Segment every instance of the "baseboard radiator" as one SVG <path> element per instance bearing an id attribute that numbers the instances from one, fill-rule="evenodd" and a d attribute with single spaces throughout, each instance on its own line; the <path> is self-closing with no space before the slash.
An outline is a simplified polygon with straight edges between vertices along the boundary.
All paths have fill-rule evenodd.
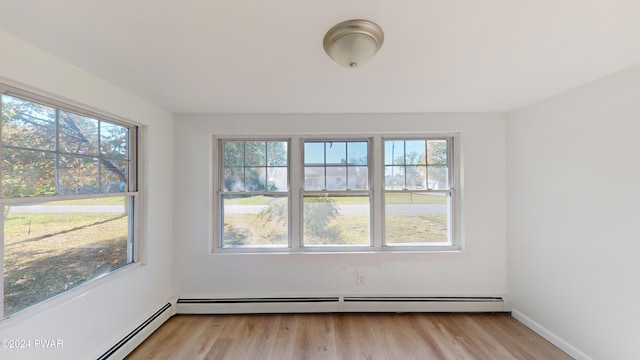
<path id="1" fill-rule="evenodd" d="M 99 357 L 98 360 L 118 360 L 123 359 L 130 353 L 167 320 L 173 315 L 171 303 L 167 303 L 140 325 L 124 337 L 112 347 Z"/>
<path id="2" fill-rule="evenodd" d="M 506 312 L 511 311 L 502 297 L 436 297 L 402 296 L 323 296 L 319 297 L 308 297 L 238 298 L 182 298 L 177 301 L 176 314 L 222 314 L 255 313 L 309 313 L 332 312 Z"/>

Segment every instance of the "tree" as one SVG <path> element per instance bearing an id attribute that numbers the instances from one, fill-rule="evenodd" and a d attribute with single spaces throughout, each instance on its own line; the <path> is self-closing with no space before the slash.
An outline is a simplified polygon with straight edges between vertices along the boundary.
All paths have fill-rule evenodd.
<path id="1" fill-rule="evenodd" d="M 223 147 L 224 189 L 227 191 L 271 191 L 286 190 L 286 176 L 283 185 L 281 179 L 273 178 L 279 176 L 278 169 L 286 169 L 287 165 L 287 141 L 225 141 Z"/>
<path id="2" fill-rule="evenodd" d="M 328 197 L 305 197 L 304 202 L 304 207 L 303 211 L 304 215 L 303 224 L 305 241 L 312 243 L 316 243 L 325 244 L 330 243 L 335 244 L 341 240 L 340 229 L 330 225 L 333 220 L 340 215 L 339 209 L 336 205 L 334 200 Z"/>
<path id="3" fill-rule="evenodd" d="M 128 128 L 8 95 L 2 95 L 2 196 L 8 198 L 38 196 L 48 196 L 56 194 L 79 194 L 124 191 L 121 185 L 127 183 L 129 132 Z"/>

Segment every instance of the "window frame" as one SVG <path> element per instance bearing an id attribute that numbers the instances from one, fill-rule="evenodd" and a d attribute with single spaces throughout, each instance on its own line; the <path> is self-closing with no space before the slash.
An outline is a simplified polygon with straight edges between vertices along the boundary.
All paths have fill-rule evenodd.
<path id="1" fill-rule="evenodd" d="M 355 135 L 330 134 L 288 134 L 282 135 L 228 134 L 215 134 L 211 135 L 210 188 L 211 197 L 210 206 L 210 229 L 209 254 L 226 254 L 311 253 L 365 253 L 388 252 L 455 252 L 463 250 L 460 227 L 462 210 L 461 205 L 459 168 L 460 148 L 459 134 L 455 132 L 416 132 L 414 133 L 382 133 Z M 288 246 L 275 248 L 255 246 L 239 247 L 222 247 L 222 234 L 223 228 L 221 212 L 221 198 L 223 157 L 221 143 L 228 140 L 265 141 L 287 140 L 289 144 L 288 153 L 289 214 L 288 223 Z M 448 139 L 448 157 L 450 189 L 452 193 L 449 210 L 449 233 L 450 245 L 386 245 L 384 239 L 384 205 L 385 184 L 384 143 L 385 139 L 424 140 L 439 140 Z M 303 245 L 303 235 L 302 212 L 305 193 L 318 194 L 345 194 L 346 190 L 304 190 L 304 141 L 321 141 L 331 142 L 368 141 L 368 176 L 369 186 L 367 190 L 357 190 L 361 193 L 369 192 L 369 245 Z"/>
<path id="2" fill-rule="evenodd" d="M 142 251 L 142 227 L 143 209 L 141 195 L 141 189 L 142 169 L 140 165 L 143 154 L 141 154 L 141 125 L 134 122 L 76 102 L 23 85 L 10 85 L 6 83 L 0 83 L 0 95 L 6 95 L 53 108 L 56 114 L 56 145 L 53 151 L 38 149 L 25 149 L 32 151 L 54 154 L 56 158 L 62 155 L 66 155 L 82 157 L 90 157 L 98 159 L 115 159 L 111 157 L 103 155 L 99 146 L 93 155 L 76 154 L 60 150 L 58 137 L 61 132 L 57 124 L 62 112 L 66 112 L 109 124 L 128 128 L 128 145 L 127 187 L 124 191 L 112 192 L 105 192 L 71 195 L 66 194 L 60 195 L 56 193 L 50 195 L 26 197 L 5 198 L 0 195 L 0 206 L 4 206 L 37 204 L 47 202 L 104 198 L 112 198 L 123 197 L 128 208 L 127 237 L 127 263 L 115 269 L 87 280 L 59 293 L 7 315 L 4 311 L 4 296 L 5 286 L 4 281 L 0 281 L 0 323 L 46 308 L 96 285 L 143 263 L 144 255 Z M 4 234 L 5 218 L 3 214 L 0 218 L 0 226 L 2 230 L 0 234 L 0 264 L 4 269 L 5 253 L 5 243 Z M 59 168 L 56 161 L 56 189 Z M 0 110 L 4 106 L 0 97 Z M 4 147 L 0 139 L 0 151 Z M 0 122 L 0 137 L 2 133 L 2 126 Z M 0 180 L 3 173 L 0 167 Z M 2 185 L 0 181 L 0 191 Z"/>
<path id="3" fill-rule="evenodd" d="M 436 140 L 436 141 L 445 140 L 447 143 L 447 174 L 448 188 L 443 190 L 437 189 L 415 189 L 387 190 L 385 183 L 385 169 L 382 170 L 382 185 L 380 189 L 382 193 L 381 199 L 382 203 L 381 209 L 382 215 L 381 227 L 382 227 L 381 235 L 383 239 L 383 247 L 387 249 L 414 251 L 426 250 L 433 251 L 454 251 L 462 249 L 459 231 L 460 221 L 459 215 L 460 211 L 459 190 L 458 175 L 459 171 L 457 158 L 459 152 L 456 147 L 458 146 L 458 134 L 437 134 L 398 136 L 384 136 L 380 139 L 383 152 L 382 166 L 385 167 L 384 152 L 385 141 L 425 141 L 425 146 L 427 146 L 426 142 Z M 449 244 L 438 243 L 433 245 L 403 245 L 397 244 L 391 245 L 387 243 L 385 226 L 386 220 L 385 215 L 386 203 L 385 201 L 387 193 L 420 193 L 449 194 L 447 226 Z M 425 161 L 425 165 L 428 170 L 428 165 Z"/>
<path id="4" fill-rule="evenodd" d="M 212 192 L 214 196 L 213 202 L 215 211 L 211 211 L 216 214 L 212 230 L 215 243 L 214 248 L 220 252 L 254 252 L 258 248 L 262 252 L 281 252 L 292 247 L 292 223 L 291 225 L 292 211 L 291 156 L 292 141 L 288 138 L 284 137 L 244 137 L 225 137 L 214 140 L 215 148 L 217 154 L 215 164 L 212 168 L 212 174 L 211 178 L 215 179 L 212 184 L 215 188 Z M 223 203 L 222 199 L 224 195 L 237 195 L 235 194 L 276 195 L 286 195 L 288 203 L 287 210 L 288 214 L 287 235 L 287 244 L 285 247 L 279 246 L 268 247 L 246 246 L 225 247 L 223 243 L 224 239 L 224 229 L 223 220 L 224 216 Z M 272 191 L 224 191 L 224 143 L 233 141 L 252 142 L 250 141 L 271 142 L 287 142 L 288 146 L 287 151 L 287 191 L 274 192 Z"/>
<path id="5" fill-rule="evenodd" d="M 369 250 L 374 247 L 374 231 L 373 227 L 374 221 L 373 205 L 374 191 L 374 185 L 372 156 L 373 138 L 370 136 L 340 136 L 330 135 L 327 136 L 300 137 L 298 141 L 300 148 L 299 150 L 301 158 L 299 165 L 298 173 L 301 183 L 299 190 L 298 209 L 298 213 L 302 214 L 302 218 L 299 223 L 293 224 L 298 226 L 298 238 L 299 248 L 306 252 L 336 252 Z M 313 196 L 314 194 L 328 196 L 344 196 L 350 194 L 357 196 L 367 196 L 369 200 L 369 244 L 365 245 L 304 245 L 304 200 L 305 196 Z M 304 185 L 305 179 L 304 146 L 305 142 L 322 142 L 326 144 L 328 142 L 367 142 L 367 152 L 368 184 L 367 189 L 360 189 L 354 190 L 348 189 L 348 183 L 345 190 L 326 189 L 318 190 L 306 190 Z M 327 168 L 326 160 L 323 168 Z M 345 169 L 349 163 L 345 163 Z M 348 173 L 348 168 L 344 170 Z"/>

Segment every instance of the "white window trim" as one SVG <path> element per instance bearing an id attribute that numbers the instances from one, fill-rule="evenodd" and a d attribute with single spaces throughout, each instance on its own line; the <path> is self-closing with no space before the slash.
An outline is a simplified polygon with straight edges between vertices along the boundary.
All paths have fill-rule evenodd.
<path id="1" fill-rule="evenodd" d="M 418 132 L 414 133 L 395 133 L 352 135 L 320 134 L 257 135 L 253 134 L 237 135 L 211 135 L 210 151 L 211 156 L 210 167 L 210 220 L 209 253 L 213 255 L 222 254 L 282 254 L 327 253 L 331 254 L 350 253 L 376 253 L 457 252 L 463 250 L 461 225 L 462 221 L 460 178 L 460 147 L 459 134 L 455 132 Z M 221 194 L 220 168 L 223 154 L 220 150 L 220 142 L 229 140 L 264 141 L 289 140 L 288 158 L 289 193 L 289 238 L 287 247 L 221 247 L 223 223 L 219 213 Z M 450 184 L 452 194 L 449 221 L 451 245 L 418 245 L 414 246 L 384 245 L 384 138 L 393 139 L 451 139 L 449 148 Z M 370 244 L 361 246 L 303 246 L 302 211 L 303 194 L 308 191 L 303 189 L 304 168 L 303 159 L 303 141 L 321 141 L 335 140 L 340 141 L 369 141 L 369 154 L 370 230 Z"/>
<path id="2" fill-rule="evenodd" d="M 299 228 L 297 233 L 298 239 L 297 244 L 302 251 L 309 252 L 340 252 L 369 251 L 375 247 L 372 240 L 375 236 L 373 230 L 374 217 L 373 211 L 374 207 L 373 205 L 375 182 L 372 169 L 373 165 L 372 158 L 373 136 L 341 136 L 330 135 L 326 136 L 316 136 L 300 137 L 296 140 L 299 144 L 299 151 L 302 158 L 297 165 L 296 177 L 301 183 L 299 187 L 298 207 L 296 213 L 303 215 L 304 203 L 304 195 L 309 194 L 346 195 L 350 192 L 349 190 L 305 190 L 302 184 L 304 177 L 304 142 L 309 141 L 323 141 L 325 142 L 333 140 L 337 142 L 342 141 L 359 141 L 368 143 L 367 158 L 368 156 L 368 189 L 364 190 L 355 190 L 351 191 L 355 195 L 360 195 L 367 194 L 370 204 L 369 225 L 370 243 L 367 245 L 346 245 L 342 246 L 338 245 L 304 245 L 304 236 L 303 232 L 302 219 L 296 224 Z"/>
<path id="3" fill-rule="evenodd" d="M 431 245 L 389 245 L 383 244 L 383 250 L 388 251 L 440 251 L 445 252 L 462 250 L 460 230 L 461 219 L 460 218 L 461 211 L 459 174 L 459 136 L 455 133 L 439 133 L 435 134 L 424 134 L 398 135 L 382 136 L 380 146 L 382 147 L 380 156 L 384 158 L 384 140 L 447 140 L 448 145 L 447 150 L 448 164 L 451 169 L 448 173 L 449 190 L 406 191 L 414 192 L 451 193 L 451 205 L 449 209 L 448 224 L 449 239 L 451 239 L 451 243 L 441 245 L 437 244 Z M 380 188 L 382 205 L 379 210 L 383 212 L 380 222 L 382 229 L 380 234 L 384 239 L 384 213 L 385 209 L 384 196 L 386 192 L 383 184 Z M 382 169 L 380 177 L 384 185 L 384 168 Z"/>

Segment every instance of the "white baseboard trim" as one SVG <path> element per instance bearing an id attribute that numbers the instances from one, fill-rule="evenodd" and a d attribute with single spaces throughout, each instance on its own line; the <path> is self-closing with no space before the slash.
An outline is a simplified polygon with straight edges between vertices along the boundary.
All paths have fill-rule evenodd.
<path id="1" fill-rule="evenodd" d="M 517 320 L 556 346 L 572 357 L 577 360 L 593 360 L 593 359 L 566 341 L 555 334 L 516 309 L 512 309 L 512 316 Z"/>
<path id="2" fill-rule="evenodd" d="M 127 334 L 119 341 L 99 357 L 98 360 L 122 360 L 144 341 L 148 337 L 173 315 L 175 315 L 176 307 L 176 300 L 168 302 L 143 322 L 137 327 Z"/>

